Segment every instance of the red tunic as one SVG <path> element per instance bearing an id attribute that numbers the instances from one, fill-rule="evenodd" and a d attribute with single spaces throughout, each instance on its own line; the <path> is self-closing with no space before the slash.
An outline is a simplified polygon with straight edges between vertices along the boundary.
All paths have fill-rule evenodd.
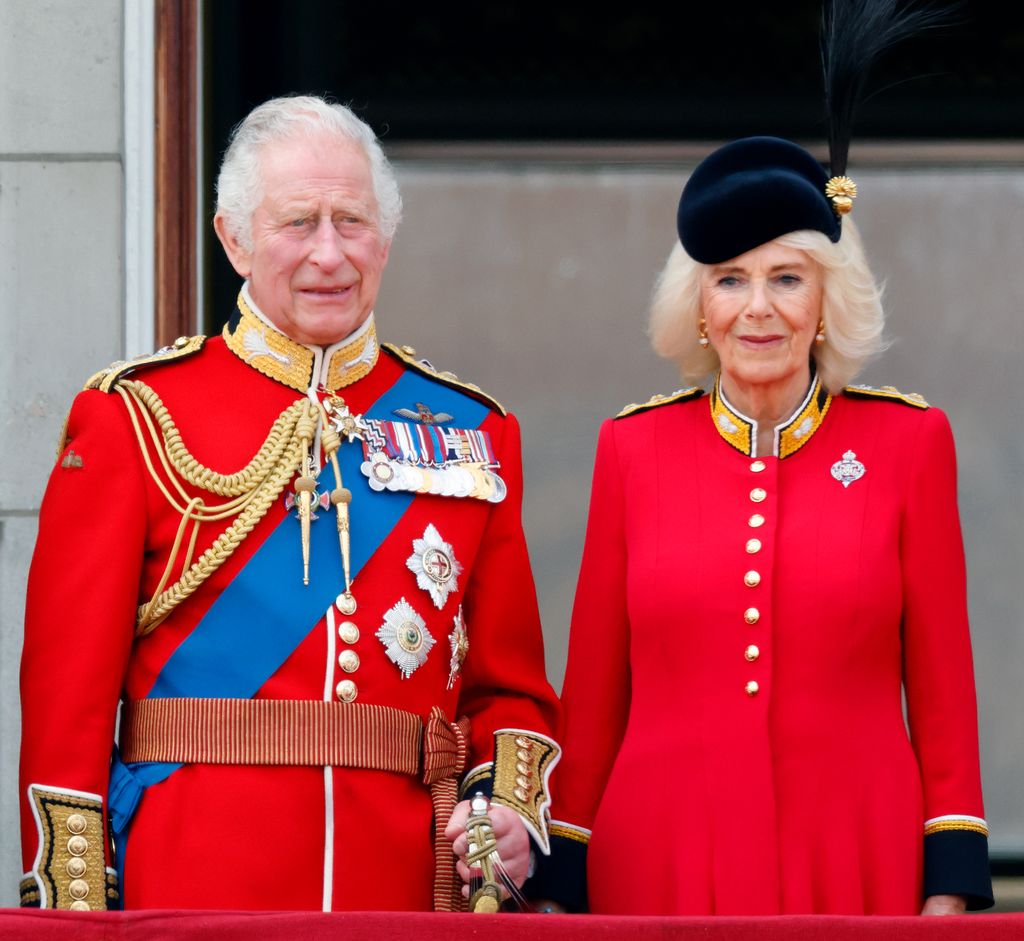
<path id="1" fill-rule="evenodd" d="M 118 702 L 156 695 L 218 695 L 223 682 L 231 689 L 252 644 L 244 625 L 230 625 L 230 643 L 218 641 L 193 659 L 186 681 L 203 671 L 203 693 L 169 690 L 168 666 L 193 640 L 198 626 L 277 527 L 283 526 L 290 562 L 250 590 L 272 605 L 303 592 L 299 524 L 281 496 L 231 557 L 147 637 L 133 638 L 136 606 L 151 597 L 164 570 L 180 520 L 148 473 L 122 397 L 92 389 L 78 396 L 70 417 L 67 444 L 47 489 L 30 580 L 23 665 L 22 826 L 29 901 L 33 899 L 32 870 L 41 866 L 37 821 L 26 795 L 29 785 L 99 796 L 107 807 L 108 774 Z M 521 523 L 520 445 L 517 423 L 474 395 L 419 375 L 428 409 L 444 398 L 451 425 L 459 429 L 470 411 L 483 417 L 472 425 L 489 433 L 509 493 L 501 504 L 464 497 L 371 491 L 359 473 L 344 482 L 353 492 L 353 532 L 387 516 L 386 532 L 352 583 L 359 609 L 349 618 L 328 603 L 302 627 L 277 668 L 257 684 L 253 699 L 334 700 L 343 680 L 356 703 L 389 705 L 427 718 L 432 706 L 472 721 L 466 770 L 492 761 L 495 732 L 506 727 L 548 733 L 556 717 L 556 700 L 545 678 L 538 611 Z M 361 768 L 192 763 L 145 790 L 128 831 L 122 891 L 125 907 L 252 909 L 431 909 L 434 868 L 431 795 L 416 776 Z M 268 351 L 246 356 L 214 338 L 190 359 L 148 367 L 134 375 L 157 392 L 198 461 L 224 474 L 239 470 L 254 456 L 280 412 L 328 379 L 327 358 L 293 387 L 257 371 L 296 353 L 283 337 Z M 436 644 L 406 679 L 375 634 L 402 598 L 422 617 Z M 459 571 L 456 588 L 438 606 L 406 563 L 430 524 L 435 527 Z M 352 413 L 360 414 L 413 373 L 401 359 L 382 354 L 362 378 L 340 390 Z M 469 652 L 452 684 L 450 636 L 461 604 L 467 625 Z M 328 538 L 330 598 L 344 589 L 337 535 Z M 197 557 L 231 519 L 200 528 Z M 102 889 L 94 880 L 86 904 L 103 908 Z M 335 530 L 333 507 L 311 525 Z M 354 621 L 358 632 L 338 635 L 345 620 Z M 209 505 L 226 499 L 203 493 Z M 415 412 L 416 400 L 396 403 Z"/>
<path id="2" fill-rule="evenodd" d="M 984 840 L 974 690 L 952 436 L 943 412 L 875 399 L 831 398 L 817 385 L 782 437 L 780 457 L 753 458 L 749 423 L 714 396 L 678 401 L 605 423 L 598 445 L 589 523 L 574 612 L 563 704 L 565 757 L 554 778 L 553 832 L 586 843 L 590 910 L 631 914 L 915 913 L 922 905 L 924 825 Z M 901 694 L 906 690 L 910 735 L 904 721 Z M 974 891 L 944 884 L 934 891 Z"/>

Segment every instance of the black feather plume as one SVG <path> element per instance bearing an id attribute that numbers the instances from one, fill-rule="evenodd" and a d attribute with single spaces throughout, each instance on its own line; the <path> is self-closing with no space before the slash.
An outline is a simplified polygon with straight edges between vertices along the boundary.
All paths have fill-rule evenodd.
<path id="1" fill-rule="evenodd" d="M 845 174 L 853 123 L 871 65 L 887 48 L 920 31 L 946 24 L 956 6 L 941 6 L 896 0 L 826 0 L 823 14 L 821 47 L 829 128 L 829 151 L 832 176 Z"/>

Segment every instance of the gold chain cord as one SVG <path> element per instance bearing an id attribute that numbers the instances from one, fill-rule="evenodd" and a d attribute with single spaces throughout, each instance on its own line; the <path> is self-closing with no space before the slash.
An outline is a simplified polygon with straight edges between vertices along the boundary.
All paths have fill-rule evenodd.
<path id="1" fill-rule="evenodd" d="M 314 439 L 319 408 L 306 399 L 296 400 L 276 418 L 265 441 L 247 465 L 234 474 L 222 474 L 204 466 L 188 451 L 170 414 L 154 390 L 138 380 L 121 382 L 115 388 L 125 402 L 147 470 L 169 504 L 182 518 L 162 577 L 152 598 L 137 610 L 136 636 L 146 636 L 230 557 L 269 509 L 302 464 L 303 453 Z M 236 518 L 193 563 L 192 559 L 200 523 L 218 521 L 232 516 Z M 190 522 L 192 529 L 180 577 L 170 587 L 166 586 Z M 200 497 L 188 497 L 180 481 L 229 500 L 217 506 L 207 506 Z M 150 447 L 156 454 L 167 481 L 161 477 L 150 455 Z M 168 482 L 177 494 L 168 489 Z"/>

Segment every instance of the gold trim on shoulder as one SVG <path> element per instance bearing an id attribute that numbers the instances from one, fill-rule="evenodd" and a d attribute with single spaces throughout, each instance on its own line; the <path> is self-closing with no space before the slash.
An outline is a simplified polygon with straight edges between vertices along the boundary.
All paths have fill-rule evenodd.
<path id="1" fill-rule="evenodd" d="M 862 384 L 848 385 L 843 390 L 845 394 L 855 398 L 883 399 L 901 403 L 921 409 L 926 409 L 930 407 L 929 403 L 919 393 L 904 393 L 892 386 L 874 387 Z"/>
<path id="2" fill-rule="evenodd" d="M 516 729 L 502 729 L 495 733 L 494 779 L 492 801 L 509 807 L 518 813 L 537 844 L 546 856 L 551 852 L 548 834 L 548 808 L 550 804 L 548 789 L 548 779 L 561 754 L 561 749 L 554 741 L 538 733 Z"/>
<path id="3" fill-rule="evenodd" d="M 105 866 L 103 804 L 98 795 L 33 784 L 29 788 L 29 799 L 38 830 L 39 850 L 31 875 L 40 891 L 39 907 L 71 910 L 105 910 L 107 906 L 107 870 Z"/>
<path id="4" fill-rule="evenodd" d="M 483 402 L 503 416 L 507 415 L 507 410 L 495 399 L 483 391 L 479 386 L 459 379 L 454 373 L 447 371 L 439 371 L 424 361 L 416 358 L 416 350 L 409 346 L 400 346 L 390 343 L 383 343 L 380 348 L 388 353 L 418 373 L 452 388 L 462 391 Z"/>
<path id="5" fill-rule="evenodd" d="M 787 422 L 776 429 L 778 457 L 787 458 L 808 442 L 820 426 L 831 405 L 832 397 L 818 378 L 816 377 L 811 390 L 802 408 Z"/>
<path id="6" fill-rule="evenodd" d="M 98 389 L 103 392 L 109 392 L 122 377 L 147 366 L 162 364 L 191 356 L 200 351 L 205 342 L 206 338 L 203 334 L 190 337 L 183 336 L 176 339 L 174 343 L 151 354 L 141 356 L 128 360 L 116 361 L 104 369 L 92 375 L 84 385 L 83 390 Z"/>
<path id="7" fill-rule="evenodd" d="M 651 409 L 674 403 L 698 398 L 704 394 L 704 390 L 699 387 L 689 387 L 691 388 L 677 390 L 670 394 L 656 394 L 644 403 L 632 403 L 623 408 L 614 418 L 618 419 L 645 412 Z"/>

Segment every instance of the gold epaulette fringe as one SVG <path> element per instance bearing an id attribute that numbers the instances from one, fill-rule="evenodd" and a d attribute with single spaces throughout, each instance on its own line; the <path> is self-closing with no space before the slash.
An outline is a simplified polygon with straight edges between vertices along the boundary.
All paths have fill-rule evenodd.
<path id="1" fill-rule="evenodd" d="M 304 440 L 312 440 L 316 425 L 316 407 L 303 397 L 284 410 L 272 425 L 266 439 L 249 463 L 234 474 L 223 474 L 204 466 L 188 451 L 171 416 L 155 391 L 138 380 L 123 380 L 113 387 L 124 401 L 138 441 L 140 454 L 152 479 L 181 521 L 163 573 L 152 598 L 137 610 L 136 636 L 148 634 L 228 559 L 270 508 L 301 466 Z M 199 525 L 229 519 L 233 521 L 193 563 Z M 211 506 L 185 492 L 183 483 L 223 498 L 225 502 Z M 167 588 L 177 559 L 184 553 L 179 577 Z"/>
<path id="2" fill-rule="evenodd" d="M 919 393 L 904 393 L 892 386 L 874 387 L 861 384 L 845 386 L 844 394 L 857 398 L 883 399 L 900 403 L 921 409 L 926 409 L 930 407 L 928 402 Z"/>
<path id="3" fill-rule="evenodd" d="M 641 413 L 661 406 L 698 398 L 706 394 L 701 387 L 691 387 L 686 389 L 682 389 L 668 395 L 656 394 L 645 403 L 632 403 L 621 410 L 614 418 L 618 419 Z"/>
<path id="4" fill-rule="evenodd" d="M 84 385 L 83 390 L 96 389 L 105 392 L 110 392 L 123 376 L 150 365 L 163 364 L 193 355 L 201 349 L 207 338 L 202 335 L 187 337 L 183 336 L 176 339 L 172 345 L 162 348 L 154 353 L 137 357 L 130 360 L 117 361 L 91 376 Z"/>
<path id="5" fill-rule="evenodd" d="M 410 346 L 400 346 L 390 343 L 383 343 L 381 348 L 400 361 L 418 373 L 452 388 L 462 391 L 483 402 L 503 416 L 507 415 L 507 410 L 497 400 L 490 396 L 474 384 L 460 380 L 455 374 L 447 371 L 438 371 L 423 361 L 416 359 L 416 351 Z"/>

